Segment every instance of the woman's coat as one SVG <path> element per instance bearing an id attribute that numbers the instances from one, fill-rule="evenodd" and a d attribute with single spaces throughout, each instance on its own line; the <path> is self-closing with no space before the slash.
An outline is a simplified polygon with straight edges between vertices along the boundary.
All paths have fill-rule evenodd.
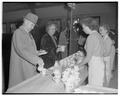
<path id="1" fill-rule="evenodd" d="M 56 53 L 57 47 L 57 43 L 54 38 L 54 41 L 51 36 L 47 33 L 42 37 L 41 42 L 41 49 L 42 49 L 48 52 L 48 53 L 42 56 L 41 56 L 44 61 L 45 65 L 44 66 L 45 68 L 49 68 L 54 66 L 55 60 L 59 59 L 58 58 L 58 53 Z"/>
<path id="2" fill-rule="evenodd" d="M 36 67 L 35 66 L 37 63 L 38 59 L 40 59 L 37 54 L 37 51 L 35 42 L 31 34 L 26 32 L 25 31 L 22 26 L 14 32 L 12 40 L 11 50 L 10 65 L 9 80 L 9 87 L 11 87 L 31 77 L 35 75 L 36 73 L 37 75 L 36 71 Z"/>

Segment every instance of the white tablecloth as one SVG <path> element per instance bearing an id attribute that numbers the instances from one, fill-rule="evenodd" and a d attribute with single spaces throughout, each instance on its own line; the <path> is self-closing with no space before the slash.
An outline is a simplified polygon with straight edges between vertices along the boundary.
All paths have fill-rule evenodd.
<path id="1" fill-rule="evenodd" d="M 90 85 L 85 85 L 87 86 L 80 86 L 79 88 L 75 89 L 77 91 L 74 93 L 103 93 L 101 94 L 106 93 L 115 93 L 113 94 L 117 93 L 116 94 L 118 93 L 118 89 L 109 88 L 105 87 L 94 86 Z"/>
<path id="2" fill-rule="evenodd" d="M 39 74 L 31 78 L 26 80 L 19 84 L 13 87 L 8 89 L 6 93 L 65 93 L 64 84 L 61 82 L 58 84 L 53 81 L 52 77 L 48 71 L 48 74 L 45 76 L 41 76 L 43 75 Z M 88 73 L 87 70 L 87 66 L 83 66 L 85 67 L 81 67 L 80 70 L 80 76 L 81 80 L 79 84 L 80 85 L 82 84 L 87 77 Z M 76 54 L 74 54 L 70 56 L 65 58 L 62 60 L 61 59 L 61 64 L 65 64 L 64 60 L 65 62 L 66 60 L 66 64 L 70 64 L 69 61 L 70 60 L 72 61 L 74 59 L 74 55 Z M 70 58 L 72 59 L 69 59 Z"/>
<path id="3" fill-rule="evenodd" d="M 13 87 L 8 89 L 6 93 L 65 93 L 64 84 L 61 82 L 58 84 L 54 82 L 51 75 L 49 74 L 45 75 L 47 76 L 42 76 L 42 74 L 39 74 L 31 78 L 26 80 L 27 81 L 24 81 L 21 83 Z M 80 84 L 82 84 L 86 78 L 87 76 L 87 67 L 85 67 L 81 69 L 80 72 L 82 73 L 81 76 L 81 80 Z"/>
<path id="4" fill-rule="evenodd" d="M 47 93 L 45 92 L 50 93 L 57 93 L 55 92 L 59 93 L 64 92 L 64 85 L 61 83 L 58 84 L 56 83 L 52 80 L 52 76 L 48 75 L 47 76 L 43 76 L 40 74 L 39 74 L 35 76 L 34 77 L 27 80 L 17 85 L 16 86 L 11 88 L 7 90 L 7 93 Z"/>

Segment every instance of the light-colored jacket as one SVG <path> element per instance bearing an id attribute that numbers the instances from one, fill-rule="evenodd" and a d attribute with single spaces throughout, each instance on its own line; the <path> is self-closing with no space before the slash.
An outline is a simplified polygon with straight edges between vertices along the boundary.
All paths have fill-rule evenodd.
<path id="1" fill-rule="evenodd" d="M 11 87 L 31 77 L 37 74 L 35 65 L 37 64 L 38 59 L 40 59 L 37 54 L 37 51 L 35 42 L 32 36 L 33 35 L 29 35 L 31 34 L 26 32 L 25 31 L 22 26 L 14 32 L 12 40 L 11 51 L 10 64 L 9 79 L 9 87 Z"/>

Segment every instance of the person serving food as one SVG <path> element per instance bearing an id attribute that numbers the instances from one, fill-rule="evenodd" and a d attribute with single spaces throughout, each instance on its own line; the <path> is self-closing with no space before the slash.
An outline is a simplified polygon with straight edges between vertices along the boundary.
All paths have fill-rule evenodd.
<path id="1" fill-rule="evenodd" d="M 99 28 L 97 21 L 92 18 L 85 18 L 83 19 L 82 19 L 80 23 L 82 24 L 83 30 L 86 34 L 90 34 L 89 35 L 86 41 L 85 47 L 87 54 L 81 63 L 78 62 L 79 66 L 82 66 L 88 63 L 88 84 L 91 85 L 99 86 L 103 86 L 104 78 L 104 66 L 105 68 L 103 58 L 104 51 L 103 40 L 101 36 L 98 32 L 98 28 Z"/>

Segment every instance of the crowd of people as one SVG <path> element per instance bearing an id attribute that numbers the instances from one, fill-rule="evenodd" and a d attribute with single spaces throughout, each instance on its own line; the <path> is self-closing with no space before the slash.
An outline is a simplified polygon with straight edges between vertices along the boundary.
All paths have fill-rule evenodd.
<path id="1" fill-rule="evenodd" d="M 38 16 L 32 13 L 28 13 L 24 18 L 24 20 L 23 25 L 22 25 L 14 32 L 12 40 L 11 53 L 10 63 L 9 82 L 9 88 L 16 85 L 25 80 L 36 75 L 37 73 L 36 68 L 38 67 L 36 66 L 43 67 L 47 69 L 48 69 L 54 66 L 56 60 L 60 60 L 60 58 L 68 57 L 67 56 L 67 48 L 66 48 L 68 43 L 67 39 L 65 35 L 67 30 L 66 28 L 64 31 L 62 31 L 59 37 L 58 41 L 58 43 L 54 35 L 57 29 L 56 24 L 52 22 L 49 22 L 46 26 L 46 33 L 42 38 L 40 44 L 41 42 L 41 50 L 37 50 L 35 42 L 30 32 L 35 26 L 38 20 Z M 82 39 L 81 35 L 80 38 L 77 43 L 81 45 L 85 48 L 86 54 L 82 62 L 79 63 L 79 61 L 77 62 L 79 66 L 80 67 L 86 64 L 88 64 L 88 84 L 98 86 L 104 86 L 104 81 L 107 87 L 108 86 L 111 78 L 112 78 L 112 70 L 114 62 L 115 51 L 114 42 L 109 36 L 110 29 L 108 25 L 104 24 L 99 26 L 98 22 L 95 19 L 91 18 L 83 18 L 80 22 L 81 25 L 84 32 L 88 35 L 87 39 L 83 38 L 82 44 L 81 41 L 81 37 Z M 83 45 L 84 43 L 85 45 L 84 47 Z"/>

